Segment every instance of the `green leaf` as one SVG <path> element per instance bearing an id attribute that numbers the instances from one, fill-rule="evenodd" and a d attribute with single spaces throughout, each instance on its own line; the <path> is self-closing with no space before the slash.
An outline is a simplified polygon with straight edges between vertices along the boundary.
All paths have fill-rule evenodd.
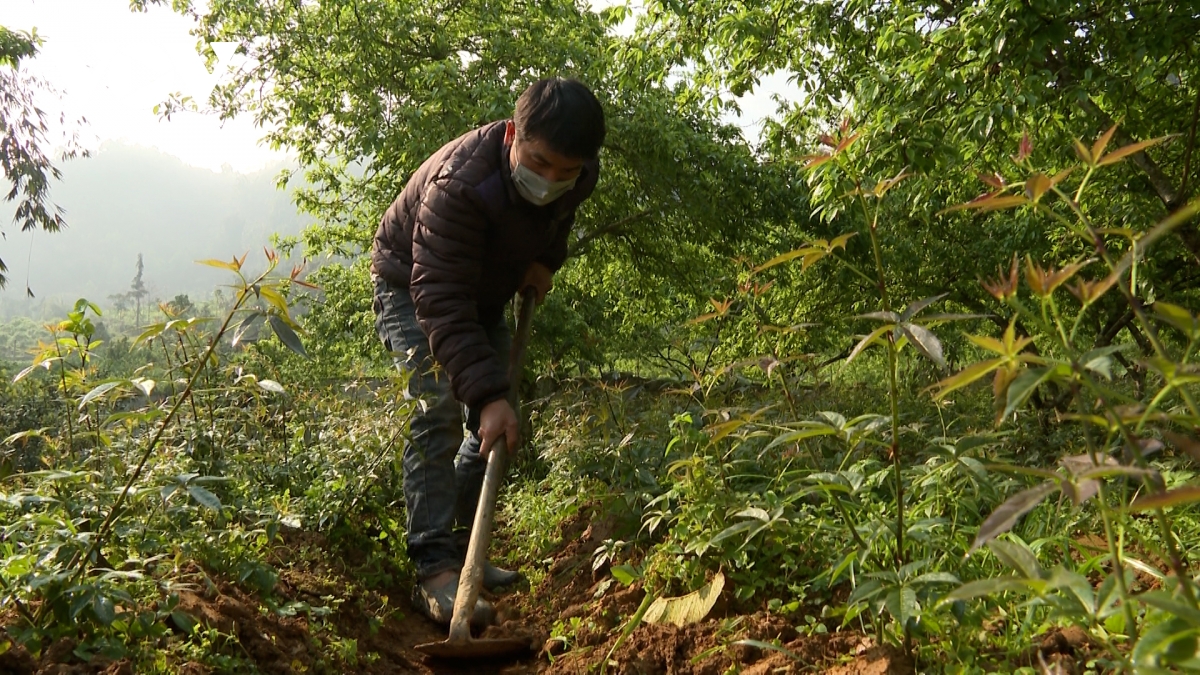
<path id="1" fill-rule="evenodd" d="M 610 570 L 611 575 L 624 586 L 628 586 L 642 576 L 635 568 L 628 565 L 618 565 L 612 567 Z"/>
<path id="2" fill-rule="evenodd" d="M 125 382 L 124 380 L 116 380 L 103 383 L 95 387 L 82 397 L 77 407 L 81 410 L 88 404 L 101 397 L 121 384 Z"/>
<path id="3" fill-rule="evenodd" d="M 1057 367 L 1045 367 L 1041 368 L 1030 368 L 1023 371 L 1017 376 L 1009 386 L 1007 393 L 1007 403 L 1001 418 L 1006 418 L 1012 415 L 1018 408 L 1022 407 L 1038 386 L 1055 376 L 1058 372 Z"/>
<path id="4" fill-rule="evenodd" d="M 92 609 L 97 619 L 102 625 L 107 626 L 111 625 L 115 619 L 115 610 L 114 605 L 111 599 L 104 595 L 97 593 L 92 600 Z"/>
<path id="5" fill-rule="evenodd" d="M 961 583 L 959 578 L 952 573 L 944 572 L 930 572 L 919 576 L 911 580 L 909 583 L 914 586 L 918 586 L 937 583 L 948 583 L 957 584 Z"/>
<path id="6" fill-rule="evenodd" d="M 906 626 L 909 620 L 918 616 L 920 609 L 914 589 L 906 584 L 887 593 L 884 604 L 890 615 L 902 626 Z"/>
<path id="7" fill-rule="evenodd" d="M 203 506 L 211 510 L 219 512 L 223 506 L 215 494 L 205 488 L 198 485 L 188 485 L 187 490 L 190 496 Z"/>
<path id="8" fill-rule="evenodd" d="M 1174 662 L 1197 657 L 1197 635 L 1200 630 L 1191 626 L 1181 618 L 1175 617 L 1152 627 L 1143 634 L 1134 647 L 1131 655 L 1134 665 L 1140 669 L 1168 665 Z"/>
<path id="9" fill-rule="evenodd" d="M 847 365 L 851 362 L 868 346 L 875 341 L 882 335 L 894 327 L 890 324 L 878 328 L 861 340 L 853 349 L 847 359 L 846 363 Z"/>
<path id="10" fill-rule="evenodd" d="M 1027 592 L 1031 590 L 1029 580 L 1013 576 L 1006 576 L 976 580 L 964 584 L 942 598 L 940 602 L 944 604 L 959 601 L 964 601 L 984 596 L 988 596 L 1010 591 Z"/>
<path id="11" fill-rule="evenodd" d="M 935 385 L 936 389 L 934 395 L 935 399 L 943 399 L 949 394 L 982 378 L 1004 363 L 999 357 L 978 362 L 950 377 L 942 380 Z"/>
<path id="12" fill-rule="evenodd" d="M 170 617 L 175 626 L 186 634 L 190 635 L 195 630 L 197 623 L 190 615 L 183 611 L 179 610 L 175 610 L 170 613 Z"/>
<path id="13" fill-rule="evenodd" d="M 1200 628 L 1200 610 L 1196 610 L 1187 604 L 1178 600 L 1166 591 L 1151 591 L 1137 596 L 1138 600 L 1146 604 L 1174 615 L 1188 623 L 1193 627 Z"/>
<path id="14" fill-rule="evenodd" d="M 1001 540 L 995 540 L 988 543 L 988 547 L 999 560 L 1008 567 L 1021 574 L 1027 579 L 1044 579 L 1047 575 L 1038 562 L 1036 557 L 1030 549 L 1022 543 L 1018 542 Z"/>
<path id="15" fill-rule="evenodd" d="M 710 539 L 708 543 L 711 545 L 715 545 L 725 540 L 743 533 L 748 532 L 743 539 L 747 542 L 757 534 L 767 527 L 767 523 L 757 520 L 752 519 L 741 521 L 726 528 Z"/>
<path id="16" fill-rule="evenodd" d="M 1096 605 L 1095 593 L 1091 584 L 1086 578 L 1079 574 L 1061 567 L 1056 567 L 1050 577 L 1048 588 L 1055 589 L 1067 589 L 1079 603 L 1083 612 L 1089 615 L 1095 611 Z"/>
<path id="17" fill-rule="evenodd" d="M 300 339 L 290 326 L 279 317 L 275 315 L 270 315 L 268 319 L 273 330 L 285 346 L 295 353 L 307 358 L 307 354 L 303 345 Z"/>
<path id="18" fill-rule="evenodd" d="M 262 321 L 266 315 L 258 311 L 254 311 L 242 320 L 235 330 L 231 340 L 231 346 L 236 347 L 240 344 L 249 330 Z"/>
<path id="19" fill-rule="evenodd" d="M 1179 330 L 1190 339 L 1194 340 L 1200 337 L 1200 317 L 1193 316 L 1189 311 L 1179 306 L 1157 300 L 1152 306 L 1158 318 Z"/>

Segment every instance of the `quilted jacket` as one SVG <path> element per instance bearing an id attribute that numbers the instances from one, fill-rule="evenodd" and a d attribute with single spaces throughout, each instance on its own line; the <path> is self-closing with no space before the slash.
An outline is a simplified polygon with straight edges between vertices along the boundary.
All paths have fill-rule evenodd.
<path id="1" fill-rule="evenodd" d="M 498 358 L 488 341 L 483 326 L 499 320 L 531 263 L 538 261 L 554 272 L 566 261 L 568 238 L 578 205 L 592 193 L 598 178 L 598 162 L 587 162 L 574 188 L 552 203 L 539 207 L 521 199 L 513 185 L 505 136 L 507 121 L 498 121 L 467 133 L 445 145 L 418 168 L 381 220 L 373 241 L 371 271 L 396 286 L 408 289 L 415 305 L 417 320 L 429 340 L 433 356 L 448 375 L 456 399 L 474 408 L 506 396 L 509 387 L 504 358 Z"/>

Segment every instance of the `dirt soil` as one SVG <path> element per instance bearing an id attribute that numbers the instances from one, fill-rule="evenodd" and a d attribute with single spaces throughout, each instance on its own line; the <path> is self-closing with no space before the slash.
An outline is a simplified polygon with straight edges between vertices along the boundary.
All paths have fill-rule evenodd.
<path id="1" fill-rule="evenodd" d="M 686 627 L 642 625 L 617 646 L 621 630 L 642 601 L 642 590 L 613 583 L 606 571 L 592 572 L 592 552 L 612 533 L 604 522 L 589 524 L 580 519 L 565 526 L 563 543 L 539 587 L 495 597 L 500 623 L 486 630 L 485 637 L 520 637 L 531 642 L 529 657 L 502 663 L 448 663 L 431 660 L 416 650 L 414 645 L 444 639 L 447 633 L 410 610 L 407 585 L 383 590 L 362 590 L 360 569 L 318 534 L 290 532 L 271 558 L 281 574 L 273 595 L 274 607 L 334 607 L 323 617 L 300 611 L 275 611 L 257 596 L 228 581 L 213 578 L 197 568 L 185 575 L 191 588 L 180 592 L 180 608 L 201 624 L 238 637 L 234 651 L 268 674 L 318 673 L 421 674 L 494 673 L 498 675 L 564 675 L 585 672 L 593 665 L 608 660 L 607 672 L 652 675 L 720 675 L 736 663 L 744 675 L 823 672 L 841 675 L 890 675 L 913 672 L 913 666 L 898 652 L 856 632 L 803 637 L 785 618 L 764 614 L 734 615 L 720 601 L 708 620 Z M 73 652 L 75 644 L 66 639 L 50 647 L 36 660 L 18 646 L 0 656 L 0 673 L 51 675 L 133 674 L 128 660 L 80 662 Z M 357 662 L 335 659 L 337 638 L 357 640 Z M 800 660 L 777 651 L 732 643 L 746 638 L 781 645 Z M 178 672 L 187 675 L 216 672 L 198 662 L 177 663 Z M 554 625 L 569 626 L 577 616 L 577 628 L 566 640 L 549 638 Z"/>

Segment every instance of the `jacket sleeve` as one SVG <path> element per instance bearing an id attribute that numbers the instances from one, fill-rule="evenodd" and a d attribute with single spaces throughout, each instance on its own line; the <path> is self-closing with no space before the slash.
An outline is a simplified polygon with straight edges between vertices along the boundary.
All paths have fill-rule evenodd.
<path id="1" fill-rule="evenodd" d="M 546 267 L 552 272 L 557 272 L 566 261 L 568 253 L 568 242 L 575 220 L 575 213 L 573 212 L 559 225 L 552 244 L 535 260 Z"/>
<path id="2" fill-rule="evenodd" d="M 509 388 L 508 379 L 478 317 L 476 290 L 480 277 L 486 240 L 487 222 L 477 195 L 471 187 L 453 179 L 440 179 L 429 184 L 416 213 L 413 237 L 413 267 L 409 286 L 415 307 L 416 318 L 428 338 L 434 358 L 447 373 L 456 399 L 472 407 L 478 407 L 505 396 Z"/>

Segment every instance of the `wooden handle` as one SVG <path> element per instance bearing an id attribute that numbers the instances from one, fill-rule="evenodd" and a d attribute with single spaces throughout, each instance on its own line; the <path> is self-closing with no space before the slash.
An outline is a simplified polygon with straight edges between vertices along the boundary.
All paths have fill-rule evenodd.
<path id="1" fill-rule="evenodd" d="M 498 491 L 507 469 L 509 454 L 506 440 L 502 435 L 491 447 L 464 563 L 455 599 L 449 637 L 449 642 L 462 643 L 470 641 L 470 618 L 479 595 L 490 542 Z M 535 292 L 531 287 L 522 290 L 517 310 L 517 326 L 510 353 L 508 401 L 520 420 L 517 394 L 535 307 Z"/>

